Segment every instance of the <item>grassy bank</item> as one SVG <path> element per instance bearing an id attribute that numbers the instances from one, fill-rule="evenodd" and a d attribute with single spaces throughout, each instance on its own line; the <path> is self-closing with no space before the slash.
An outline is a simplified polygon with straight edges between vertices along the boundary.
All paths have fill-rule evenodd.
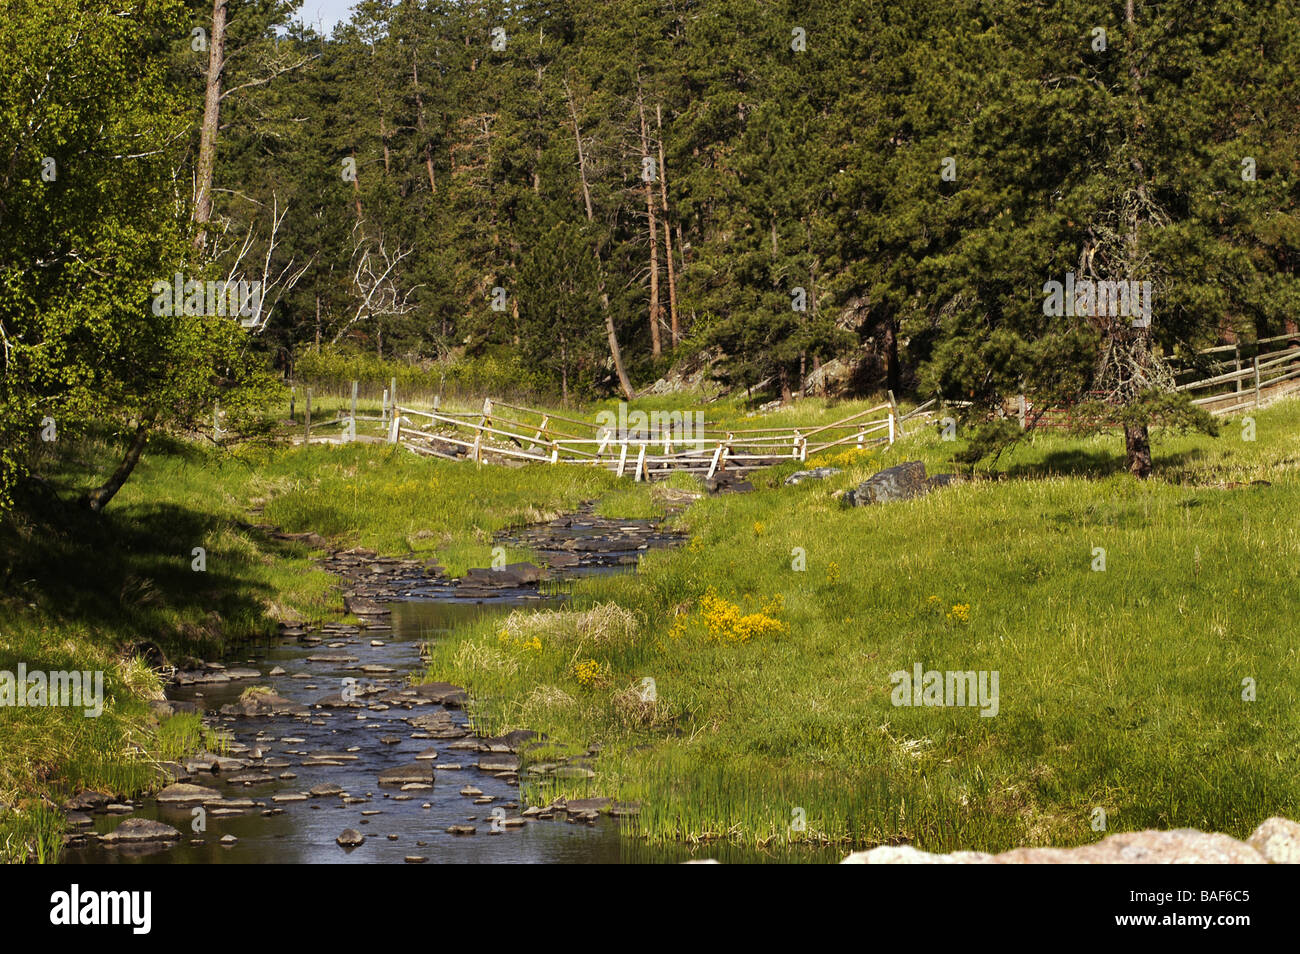
<path id="1" fill-rule="evenodd" d="M 827 481 L 783 489 L 779 480 L 796 465 L 773 469 L 757 494 L 702 499 L 680 518 L 691 545 L 645 556 L 638 577 L 603 578 L 580 586 L 580 607 L 598 610 L 483 624 L 435 646 L 428 675 L 462 682 L 476 695 L 475 716 L 487 730 L 533 727 L 566 742 L 604 746 L 594 783 L 569 783 L 568 792 L 597 792 L 642 802 L 642 828 L 651 838 L 729 837 L 753 843 L 811 838 L 860 843 L 907 840 L 931 850 L 1089 843 L 1101 808 L 1109 831 L 1190 826 L 1243 836 L 1269 814 L 1300 815 L 1300 725 L 1293 717 L 1300 680 L 1289 597 L 1299 580 L 1300 402 L 1257 413 L 1258 440 L 1247 442 L 1234 422 L 1219 437 L 1158 435 L 1159 478 L 1141 484 L 1123 474 L 1118 437 L 1043 436 L 1000 460 L 1001 477 L 948 488 L 921 500 L 845 511 L 832 496 L 886 465 L 918 457 L 940 471 L 955 446 L 929 430 L 888 451 L 835 457 L 844 472 Z M 977 708 L 895 707 L 890 674 L 918 663 L 926 669 L 1000 672 L 999 714 L 982 718 Z M 1247 678 L 1256 686 L 1256 701 L 1241 698 Z M 655 700 L 642 687 L 653 678 Z"/>

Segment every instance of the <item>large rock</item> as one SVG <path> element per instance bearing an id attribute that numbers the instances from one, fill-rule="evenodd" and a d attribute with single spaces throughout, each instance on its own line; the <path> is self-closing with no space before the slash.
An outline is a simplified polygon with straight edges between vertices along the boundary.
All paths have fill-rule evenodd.
<path id="1" fill-rule="evenodd" d="M 101 841 L 108 844 L 133 844 L 179 840 L 182 834 L 175 828 L 162 822 L 138 818 L 132 818 L 124 821 L 113 831 L 99 837 Z"/>
<path id="2" fill-rule="evenodd" d="M 925 464 L 920 461 L 910 461 L 882 470 L 845 494 L 844 501 L 849 506 L 859 506 L 923 496 L 931 488 L 926 478 Z"/>
<path id="3" fill-rule="evenodd" d="M 1281 864 L 1300 864 L 1300 824 L 1281 817 L 1272 817 L 1263 822 L 1250 836 L 1247 842 L 1272 863 Z"/>
<path id="4" fill-rule="evenodd" d="M 995 855 L 979 852 L 957 852 L 950 854 L 931 854 L 905 846 L 883 846 L 849 855 L 841 862 L 851 864 L 1200 864 L 1266 864 L 1269 860 L 1252 846 L 1220 833 L 1205 833 L 1190 828 L 1170 831 L 1145 831 L 1114 834 L 1095 844 L 1072 848 L 1050 848 L 1022 847 Z"/>

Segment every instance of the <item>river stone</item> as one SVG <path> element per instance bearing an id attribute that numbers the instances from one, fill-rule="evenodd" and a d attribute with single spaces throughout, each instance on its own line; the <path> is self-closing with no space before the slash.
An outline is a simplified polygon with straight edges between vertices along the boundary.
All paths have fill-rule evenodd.
<path id="1" fill-rule="evenodd" d="M 405 863 L 412 864 L 422 864 L 427 862 L 427 857 L 423 856 L 406 856 L 404 859 Z"/>
<path id="2" fill-rule="evenodd" d="M 924 462 L 910 461 L 882 470 L 845 494 L 843 501 L 848 506 L 860 506 L 883 502 L 909 499 L 923 495 L 929 490 Z"/>
<path id="3" fill-rule="evenodd" d="M 414 763 L 409 765 L 390 768 L 379 773 L 378 779 L 379 785 L 433 784 L 433 772 L 431 767 L 426 764 Z"/>
<path id="4" fill-rule="evenodd" d="M 221 707 L 220 714 L 225 715 L 252 717 L 306 714 L 309 710 L 306 706 L 270 692 L 259 692 L 243 697 L 236 703 Z"/>
<path id="5" fill-rule="evenodd" d="M 228 777 L 227 781 L 231 784 L 237 784 L 250 785 L 267 783 L 273 781 L 273 777 L 269 774 L 253 773 L 243 773 Z"/>
<path id="6" fill-rule="evenodd" d="M 111 845 L 180 840 L 181 834 L 176 828 L 161 822 L 146 819 L 132 818 L 124 821 L 113 831 L 100 836 L 100 840 Z"/>
<path id="7" fill-rule="evenodd" d="M 365 837 L 355 829 L 349 828 L 343 831 L 335 840 L 343 848 L 355 847 L 363 844 Z"/>
<path id="8" fill-rule="evenodd" d="M 93 825 L 94 821 L 91 816 L 82 812 L 71 812 L 67 815 L 65 820 L 68 826 L 74 828 L 87 827 Z"/>
<path id="9" fill-rule="evenodd" d="M 340 785 L 333 783 L 323 783 L 315 786 L 309 790 L 309 794 L 313 797 L 323 797 L 340 795 L 344 792 Z"/>
<path id="10" fill-rule="evenodd" d="M 500 736 L 482 739 L 479 745 L 479 751 L 498 753 L 515 753 L 525 744 L 540 739 L 539 733 L 529 730 L 515 730 Z"/>
<path id="11" fill-rule="evenodd" d="M 210 788 L 191 784 L 178 783 L 166 787 L 157 794 L 156 799 L 159 804 L 172 805 L 214 804 L 222 801 L 223 797 L 220 792 Z"/>
<path id="12" fill-rule="evenodd" d="M 545 570 L 529 562 L 521 562 L 498 567 L 469 569 L 466 574 L 458 583 L 458 587 L 465 585 L 476 587 L 503 588 L 513 588 L 536 584 L 545 577 Z"/>
<path id="13" fill-rule="evenodd" d="M 476 834 L 477 828 L 472 825 L 451 825 L 446 830 L 447 833 L 454 835 L 471 835 Z"/>
<path id="14" fill-rule="evenodd" d="M 1300 824 L 1281 817 L 1272 817 L 1263 822 L 1250 836 L 1247 842 L 1272 863 L 1279 864 L 1300 864 Z"/>
<path id="15" fill-rule="evenodd" d="M 66 801 L 62 806 L 65 813 L 94 811 L 106 805 L 112 800 L 110 795 L 95 791 L 86 790 L 79 793 Z"/>
<path id="16" fill-rule="evenodd" d="M 480 771 L 489 772 L 516 772 L 520 766 L 520 762 L 518 756 L 508 755 L 491 755 L 480 758 L 477 767 Z"/>
<path id="17" fill-rule="evenodd" d="M 225 834 L 220 840 L 220 844 L 228 846 L 233 845 L 238 841 L 237 837 L 231 834 Z"/>

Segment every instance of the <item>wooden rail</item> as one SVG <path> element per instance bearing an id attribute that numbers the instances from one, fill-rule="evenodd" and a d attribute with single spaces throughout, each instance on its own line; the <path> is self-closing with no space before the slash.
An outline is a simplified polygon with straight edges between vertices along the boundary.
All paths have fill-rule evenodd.
<path id="1" fill-rule="evenodd" d="M 715 427 L 694 428 L 686 418 L 651 435 L 635 429 L 628 434 L 556 413 L 486 399 L 478 412 L 456 413 L 394 404 L 386 440 L 424 456 L 501 463 L 513 461 L 603 467 L 639 481 L 665 477 L 674 472 L 698 473 L 710 479 L 722 471 L 744 473 L 785 460 L 802 460 L 830 448 L 895 442 L 905 432 L 906 422 L 933 415 L 933 400 L 904 415 L 890 397 L 890 401 L 805 432 L 798 428 L 723 429 Z"/>

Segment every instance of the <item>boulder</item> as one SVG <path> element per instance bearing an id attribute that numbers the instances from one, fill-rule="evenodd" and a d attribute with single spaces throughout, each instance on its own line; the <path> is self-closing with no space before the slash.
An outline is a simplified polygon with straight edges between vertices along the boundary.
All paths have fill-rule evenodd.
<path id="1" fill-rule="evenodd" d="M 1300 864 L 1300 824 L 1281 817 L 1271 817 L 1264 822 L 1252 833 L 1247 843 L 1257 850 L 1269 861 L 1276 864 Z"/>
<path id="2" fill-rule="evenodd" d="M 882 470 L 845 494 L 844 501 L 849 506 L 862 506 L 877 503 L 915 498 L 924 495 L 930 488 L 926 478 L 925 464 L 920 461 L 910 461 Z"/>
<path id="3" fill-rule="evenodd" d="M 1269 861 L 1257 848 L 1220 833 L 1205 833 L 1191 828 L 1168 831 L 1145 830 L 1111 835 L 1094 844 L 1071 848 L 1023 847 L 992 855 L 982 852 L 955 852 L 951 854 L 932 854 L 906 846 L 881 846 L 867 851 L 852 853 L 840 863 L 857 864 L 1265 864 Z"/>

